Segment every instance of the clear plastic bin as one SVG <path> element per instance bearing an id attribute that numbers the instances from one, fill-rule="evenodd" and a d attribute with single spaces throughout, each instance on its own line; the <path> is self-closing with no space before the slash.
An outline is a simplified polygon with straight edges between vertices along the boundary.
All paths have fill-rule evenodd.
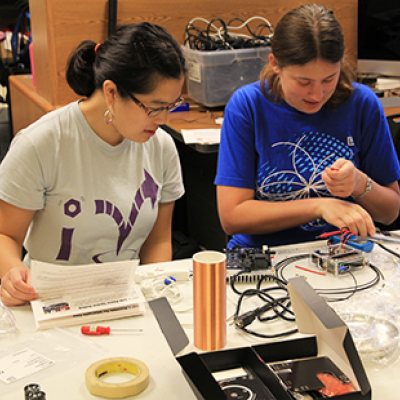
<path id="1" fill-rule="evenodd" d="M 188 70 L 186 80 L 188 95 L 194 100 L 208 107 L 213 107 L 222 106 L 226 104 L 235 90 L 242 86 L 259 80 L 260 72 L 268 61 L 268 57 L 271 51 L 271 47 L 264 47 L 249 49 L 228 50 L 214 51 L 203 51 L 193 50 L 185 46 L 181 46 L 187 65 Z"/>

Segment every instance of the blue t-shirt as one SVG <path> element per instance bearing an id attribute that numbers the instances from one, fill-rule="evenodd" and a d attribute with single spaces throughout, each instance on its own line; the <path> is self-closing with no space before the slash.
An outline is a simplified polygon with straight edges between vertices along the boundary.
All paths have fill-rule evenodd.
<path id="1" fill-rule="evenodd" d="M 363 85 L 354 83 L 355 90 L 352 95 L 335 110 L 331 110 L 324 106 L 320 111 L 314 114 L 306 114 L 292 107 L 283 100 L 275 104 L 266 99 L 260 89 L 260 83 L 256 82 L 242 87 L 234 93 L 226 107 L 222 129 L 217 172 L 215 185 L 255 189 L 255 199 L 262 201 L 289 201 L 312 197 L 332 197 L 321 178 L 322 172 L 339 158 L 350 160 L 361 170 L 381 185 L 387 185 L 400 179 L 400 167 L 382 105 L 372 90 Z M 322 220 L 316 220 L 298 227 L 263 235 L 238 234 L 232 237 L 228 247 L 238 244 L 243 247 L 260 247 L 265 244 L 273 246 L 314 240 L 317 235 L 333 228 Z"/>

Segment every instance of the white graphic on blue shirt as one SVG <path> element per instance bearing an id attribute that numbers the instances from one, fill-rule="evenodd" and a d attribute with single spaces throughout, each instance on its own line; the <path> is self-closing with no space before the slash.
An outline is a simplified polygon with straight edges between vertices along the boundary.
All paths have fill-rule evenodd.
<path id="1" fill-rule="evenodd" d="M 111 253 L 118 255 L 124 242 L 132 230 L 138 215 L 141 207 L 146 199 L 150 199 L 153 210 L 157 199 L 158 186 L 151 175 L 144 169 L 145 179 L 141 186 L 137 191 L 135 196 L 135 200 L 132 204 L 131 211 L 128 220 L 125 222 L 121 212 L 117 206 L 106 200 L 95 200 L 95 215 L 109 215 L 115 222 L 118 227 L 119 234 L 116 245 L 116 249 L 111 250 Z M 68 261 L 70 257 L 73 244 L 73 235 L 75 228 L 66 228 L 62 228 L 60 249 L 56 260 L 63 260 Z M 82 212 L 81 203 L 75 199 L 70 199 L 64 205 L 64 215 L 74 218 Z M 104 256 L 110 251 L 98 254 L 92 256 L 93 262 L 100 263 L 103 256 Z M 130 258 L 134 258 L 136 254 L 136 249 L 126 249 L 124 254 L 131 254 Z"/>
<path id="2" fill-rule="evenodd" d="M 353 151 L 345 144 L 336 138 L 326 134 L 317 132 L 302 133 L 299 138 L 294 137 L 293 141 L 277 142 L 272 147 L 278 150 L 279 160 L 267 160 L 259 169 L 256 185 L 256 198 L 260 200 L 277 201 L 287 201 L 315 197 L 332 197 L 321 178 L 321 175 L 325 168 L 331 165 L 339 158 L 343 158 L 353 161 Z M 327 225 L 325 221 L 318 219 L 302 226 L 306 230 L 312 230 Z"/>

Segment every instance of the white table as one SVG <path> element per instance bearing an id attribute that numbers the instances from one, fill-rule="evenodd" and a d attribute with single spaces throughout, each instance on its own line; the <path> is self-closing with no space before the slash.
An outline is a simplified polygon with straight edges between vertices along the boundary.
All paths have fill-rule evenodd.
<path id="1" fill-rule="evenodd" d="M 148 388 L 140 394 L 126 399 L 155 399 L 172 400 L 181 399 L 189 400 L 196 399 L 182 374 L 179 366 L 167 344 L 151 311 L 147 305 L 146 315 L 101 323 L 114 328 L 143 328 L 143 333 L 129 334 L 114 334 L 99 336 L 84 336 L 80 334 L 80 325 L 69 328 L 62 328 L 62 332 L 72 333 L 71 343 L 64 343 L 67 348 L 72 347 L 76 340 L 89 341 L 100 346 L 97 353 L 92 353 L 83 361 L 59 373 L 54 373 L 51 366 L 45 376 L 40 371 L 40 381 L 33 374 L 28 381 L 38 383 L 46 394 L 48 400 L 91 400 L 100 398 L 89 394 L 85 384 L 85 372 L 91 364 L 102 359 L 114 357 L 132 357 L 145 363 L 150 369 L 150 383 Z M 30 305 L 11 308 L 17 320 L 18 333 L 14 336 L 0 337 L 0 359 L 4 350 L 19 346 L 29 345 L 35 337 L 40 337 L 49 331 L 36 331 L 30 307 Z M 376 400 L 400 398 L 398 394 L 397 380 L 400 373 L 400 363 L 378 370 L 365 366 L 372 389 L 372 398 Z M 296 269 L 293 264 L 285 270 L 285 278 L 297 275 L 304 275 L 312 286 L 331 288 L 338 284 L 338 278 L 342 286 L 345 281 L 350 284 L 351 278 L 327 276 L 323 277 Z M 241 347 L 267 341 L 248 335 L 228 324 L 227 348 Z M 198 351 L 193 345 L 192 311 L 176 313 L 190 340 L 190 344 L 183 352 Z M 24 398 L 23 388 L 26 382 L 12 384 L 14 389 L 3 394 L 1 391 L 4 386 L 0 387 L 1 400 L 19 400 Z M 191 307 L 191 282 L 180 284 L 184 297 L 183 301 L 175 306 L 175 310 L 184 310 Z M 228 288 L 228 298 L 227 315 L 230 316 L 234 313 L 237 296 Z M 164 264 L 172 268 L 179 263 L 190 269 L 193 262 L 189 259 Z M 279 331 L 293 328 L 292 324 L 279 322 L 272 328 Z M 258 325 L 253 329 L 270 329 Z M 369 276 L 362 277 L 363 270 L 360 274 L 360 282 Z M 308 261 L 304 260 L 297 264 L 307 265 Z M 397 245 L 390 245 L 392 249 L 397 249 Z M 378 249 L 373 252 L 383 251 Z"/>
<path id="2" fill-rule="evenodd" d="M 113 357 L 131 357 L 145 363 L 150 371 L 150 383 L 148 388 L 140 394 L 129 398 L 142 399 L 176 399 L 179 392 L 182 399 L 196 399 L 182 374 L 180 368 L 159 329 L 158 325 L 148 308 L 145 316 L 134 317 L 116 321 L 109 321 L 102 324 L 116 328 L 139 327 L 144 329 L 143 333 L 133 334 L 113 334 L 101 336 L 84 336 L 80 334 L 80 326 L 62 329 L 77 335 L 78 338 L 96 343 L 103 348 L 98 354 L 64 372 L 54 375 L 51 370 L 53 366 L 47 370 L 49 375 L 47 379 L 37 379 L 34 374 L 29 378 L 30 382 L 38 383 L 46 394 L 46 399 L 65 400 L 95 399 L 99 397 L 90 394 L 86 387 L 85 380 L 85 373 L 88 367 L 93 363 L 100 360 Z M 32 335 L 46 332 L 36 332 L 30 306 L 13 307 L 12 311 L 16 318 L 19 331 L 17 337 L 0 338 L 1 349 L 26 341 L 29 345 Z M 17 390 L 0 396 L 1 400 L 19 400 L 24 398 L 23 383 Z M 68 347 L 72 344 L 67 341 L 64 346 Z"/>

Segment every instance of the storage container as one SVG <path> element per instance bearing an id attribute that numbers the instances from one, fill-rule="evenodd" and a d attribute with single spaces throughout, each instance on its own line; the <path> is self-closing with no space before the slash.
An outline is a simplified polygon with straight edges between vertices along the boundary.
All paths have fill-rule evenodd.
<path id="1" fill-rule="evenodd" d="M 247 49 L 206 51 L 193 50 L 185 46 L 181 46 L 187 65 L 186 83 L 189 97 L 198 102 L 208 107 L 224 106 L 228 101 L 235 90 L 244 85 L 259 80 L 260 73 L 264 66 L 268 61 L 268 56 L 271 51 L 271 47 L 264 47 Z"/>

